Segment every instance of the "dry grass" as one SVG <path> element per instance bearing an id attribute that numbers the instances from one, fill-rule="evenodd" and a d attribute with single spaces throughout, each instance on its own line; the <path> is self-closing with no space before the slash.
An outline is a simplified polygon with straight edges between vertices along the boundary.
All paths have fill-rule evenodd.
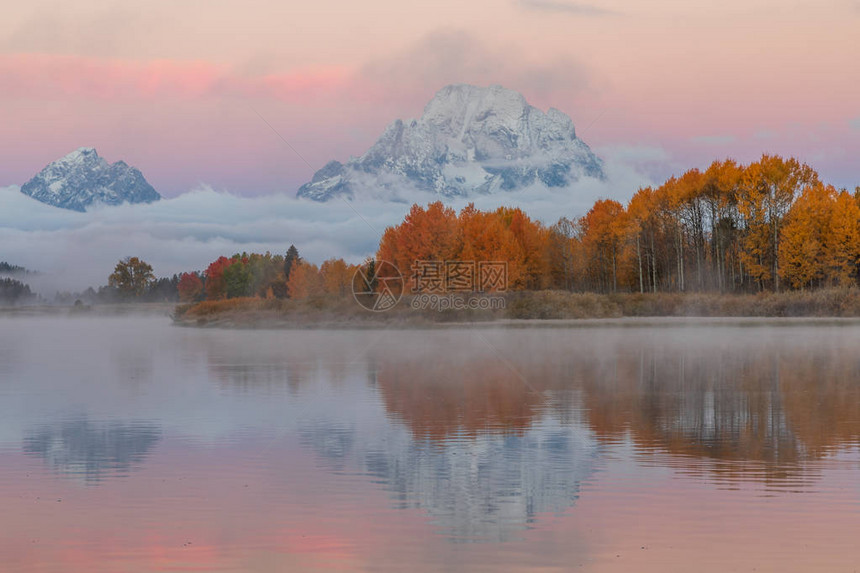
<path id="1" fill-rule="evenodd" d="M 502 319 L 589 319 L 635 317 L 860 317 L 860 289 L 849 288 L 796 292 L 748 294 L 684 293 L 613 294 L 575 293 L 560 291 L 515 292 L 506 294 L 504 310 L 448 309 L 441 311 L 429 308 L 418 310 L 412 308 L 412 297 L 407 296 L 391 311 L 380 313 L 366 311 L 351 298 L 321 297 L 300 301 L 252 298 L 238 298 L 177 306 L 173 317 L 178 324 L 201 326 L 265 327 L 286 326 L 308 327 L 325 325 L 358 326 L 398 323 L 414 325 L 459 322 L 481 322 Z"/>
<path id="2" fill-rule="evenodd" d="M 623 316 L 671 316 L 696 317 L 860 317 L 860 290 L 853 288 L 839 289 L 825 289 L 801 292 L 764 293 L 741 295 L 725 295 L 709 293 L 670 293 L 609 295 L 621 306 Z"/>

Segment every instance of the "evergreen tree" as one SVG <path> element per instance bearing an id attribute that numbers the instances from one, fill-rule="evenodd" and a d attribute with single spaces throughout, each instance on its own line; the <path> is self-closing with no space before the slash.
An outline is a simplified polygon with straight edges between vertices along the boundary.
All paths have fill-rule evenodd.
<path id="1" fill-rule="evenodd" d="M 291 244 L 285 255 L 284 262 L 284 275 L 285 283 L 288 283 L 290 277 L 290 273 L 295 264 L 302 260 L 296 247 Z"/>

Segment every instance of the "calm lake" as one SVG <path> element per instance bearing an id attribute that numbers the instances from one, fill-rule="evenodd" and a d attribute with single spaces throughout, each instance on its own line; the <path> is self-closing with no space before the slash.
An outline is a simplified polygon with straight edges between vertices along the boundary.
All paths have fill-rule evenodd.
<path id="1" fill-rule="evenodd" d="M 0 317 L 0 572 L 308 571 L 323 570 L 420 571 L 855 571 L 860 558 L 860 323 L 822 325 L 769 323 L 639 326 L 610 325 L 443 328 L 424 330 L 204 330 L 173 327 L 167 317 L 102 318 Z"/>

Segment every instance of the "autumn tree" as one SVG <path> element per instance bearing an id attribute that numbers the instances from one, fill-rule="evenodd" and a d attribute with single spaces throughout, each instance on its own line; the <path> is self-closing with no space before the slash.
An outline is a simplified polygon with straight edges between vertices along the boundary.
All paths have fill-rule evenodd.
<path id="1" fill-rule="evenodd" d="M 294 263 L 291 269 L 290 276 L 287 286 L 288 295 L 291 299 L 298 300 L 304 300 L 313 296 L 317 296 L 323 292 L 323 281 L 317 266 L 305 261 L 299 261 Z"/>
<path id="2" fill-rule="evenodd" d="M 805 186 L 818 183 L 818 174 L 808 166 L 792 158 L 786 160 L 778 156 L 763 155 L 760 160 L 749 165 L 745 170 L 739 190 L 739 209 L 744 221 L 745 229 L 744 249 L 742 255 L 749 272 L 762 288 L 771 282 L 775 291 L 779 291 L 779 241 L 783 222 L 798 192 Z"/>
<path id="3" fill-rule="evenodd" d="M 248 254 L 246 264 L 249 277 L 248 291 L 250 295 L 268 298 L 286 298 L 286 278 L 283 270 L 286 259 L 280 255 L 272 255 L 269 251 L 263 254 L 255 253 Z"/>
<path id="4" fill-rule="evenodd" d="M 183 273 L 180 278 L 177 287 L 178 292 L 181 302 L 190 303 L 198 300 L 204 295 L 204 288 L 203 283 L 198 273 Z"/>
<path id="5" fill-rule="evenodd" d="M 779 262 L 780 276 L 793 288 L 803 289 L 824 278 L 825 266 L 825 240 L 832 215 L 835 194 L 832 189 L 820 184 L 808 186 L 794 203 L 787 214 L 780 241 Z"/>
<path id="6" fill-rule="evenodd" d="M 226 298 L 226 284 L 224 278 L 224 272 L 232 263 L 231 259 L 222 256 L 208 266 L 205 272 L 206 281 L 205 286 L 206 298 L 209 300 L 216 300 Z"/>
<path id="7" fill-rule="evenodd" d="M 737 195 L 743 173 L 743 169 L 733 160 L 714 161 L 704 173 L 703 188 L 704 202 L 709 213 L 710 229 L 710 253 L 717 289 L 723 291 L 729 287 L 734 287 L 736 274 L 736 262 L 738 250 L 738 220 Z"/>
<path id="8" fill-rule="evenodd" d="M 439 202 L 428 204 L 426 209 L 418 205 L 413 205 L 401 224 L 395 227 L 390 227 L 385 230 L 378 250 L 377 259 L 386 261 L 396 266 L 405 278 L 411 276 L 411 270 L 416 261 L 453 261 L 458 259 L 459 252 L 458 235 L 458 221 L 455 211 Z M 410 287 L 416 287 L 415 278 L 410 278 Z"/>
<path id="9" fill-rule="evenodd" d="M 346 263 L 343 259 L 330 259 L 323 262 L 319 271 L 321 279 L 323 290 L 326 294 L 341 297 L 348 296 L 351 292 L 352 279 L 355 272 L 355 267 Z"/>
<path id="10" fill-rule="evenodd" d="M 500 260 L 507 260 L 509 264 L 509 273 L 508 282 L 514 289 L 538 289 L 545 288 L 548 284 L 548 232 L 540 223 L 529 218 L 521 208 L 500 207 L 494 214 L 510 234 L 510 238 L 505 245 L 506 249 Z"/>
<path id="11" fill-rule="evenodd" d="M 118 262 L 113 273 L 109 276 L 108 283 L 111 287 L 117 288 L 123 295 L 138 297 L 145 293 L 146 291 L 155 280 L 152 266 L 137 257 L 127 257 Z"/>
<path id="12" fill-rule="evenodd" d="M 838 193 L 831 187 L 829 192 L 833 198 L 833 206 L 824 238 L 824 262 L 827 278 L 835 285 L 844 286 L 856 284 L 858 269 L 860 262 L 860 206 L 856 197 L 844 190 Z"/>
<path id="13" fill-rule="evenodd" d="M 591 209 L 581 220 L 583 231 L 583 248 L 590 263 L 586 271 L 596 289 L 603 292 L 614 292 L 618 289 L 619 262 L 622 258 L 629 227 L 629 222 L 624 208 L 619 202 L 612 200 L 598 200 Z"/>
<path id="14" fill-rule="evenodd" d="M 578 244 L 579 230 L 578 222 L 563 217 L 548 229 L 547 246 L 550 286 L 557 289 L 574 290 L 577 280 L 577 260 L 576 253 Z"/>

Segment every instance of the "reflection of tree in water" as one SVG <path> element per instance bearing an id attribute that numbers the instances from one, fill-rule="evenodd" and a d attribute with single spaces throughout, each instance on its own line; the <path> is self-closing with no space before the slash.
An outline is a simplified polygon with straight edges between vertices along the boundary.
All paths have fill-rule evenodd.
<path id="1" fill-rule="evenodd" d="M 443 441 L 455 434 L 474 436 L 483 432 L 521 435 L 539 416 L 549 413 L 562 420 L 581 409 L 583 418 L 600 442 L 609 443 L 630 439 L 641 454 L 670 454 L 659 462 L 688 472 L 704 471 L 719 480 L 757 482 L 787 488 L 802 485 L 819 476 L 818 461 L 834 449 L 857 443 L 860 432 L 860 360 L 856 359 L 855 344 L 832 333 L 826 342 L 815 339 L 820 330 L 782 330 L 776 340 L 765 328 L 667 329 L 634 329 L 531 331 L 524 337 L 511 332 L 492 338 L 493 354 L 481 351 L 483 345 L 461 340 L 431 343 L 429 352 L 408 357 L 379 359 L 378 387 L 389 414 L 404 421 L 418 440 Z"/>
<path id="2" fill-rule="evenodd" d="M 230 337 L 210 339 L 203 348 L 212 378 L 233 389 L 244 391 L 258 391 L 262 389 L 280 391 L 286 388 L 292 393 L 300 392 L 301 388 L 317 378 L 323 378 L 334 384 L 341 383 L 352 371 L 352 362 L 361 357 L 355 355 L 354 333 L 303 331 L 300 336 L 292 332 L 288 338 L 281 337 L 277 331 L 258 335 L 251 343 L 238 344 Z"/>
<path id="3" fill-rule="evenodd" d="M 677 343 L 641 342 L 633 347 L 578 356 L 575 376 L 581 386 L 589 423 L 600 440 L 611 441 L 623 439 L 629 435 L 640 451 L 673 454 L 672 465 L 695 473 L 704 469 L 721 480 L 754 481 L 789 487 L 806 483 L 817 475 L 815 462 L 835 448 L 855 442 L 860 433 L 860 375 L 852 352 L 814 345 L 776 345 L 756 340 L 753 332 L 741 333 L 738 340 L 718 346 Z M 712 460 L 704 467 L 701 461 Z"/>
<path id="4" fill-rule="evenodd" d="M 161 438 L 160 429 L 150 422 L 92 422 L 86 419 L 78 419 L 40 427 L 25 436 L 23 446 L 24 453 L 41 456 L 53 469 L 62 474 L 82 477 L 88 484 L 94 484 L 111 475 L 124 475 L 143 461 L 148 453 Z"/>
<path id="5" fill-rule="evenodd" d="M 531 427 L 536 419 L 550 412 L 562 419 L 569 417 L 573 404 L 565 365 L 551 357 L 537 361 L 526 359 L 515 364 L 500 360 L 493 351 L 484 348 L 482 352 L 461 353 L 451 350 L 406 357 L 377 357 L 377 384 L 388 414 L 402 420 L 412 431 L 417 438 L 438 441 L 455 434 L 471 436 L 489 432 L 519 434 Z"/>

